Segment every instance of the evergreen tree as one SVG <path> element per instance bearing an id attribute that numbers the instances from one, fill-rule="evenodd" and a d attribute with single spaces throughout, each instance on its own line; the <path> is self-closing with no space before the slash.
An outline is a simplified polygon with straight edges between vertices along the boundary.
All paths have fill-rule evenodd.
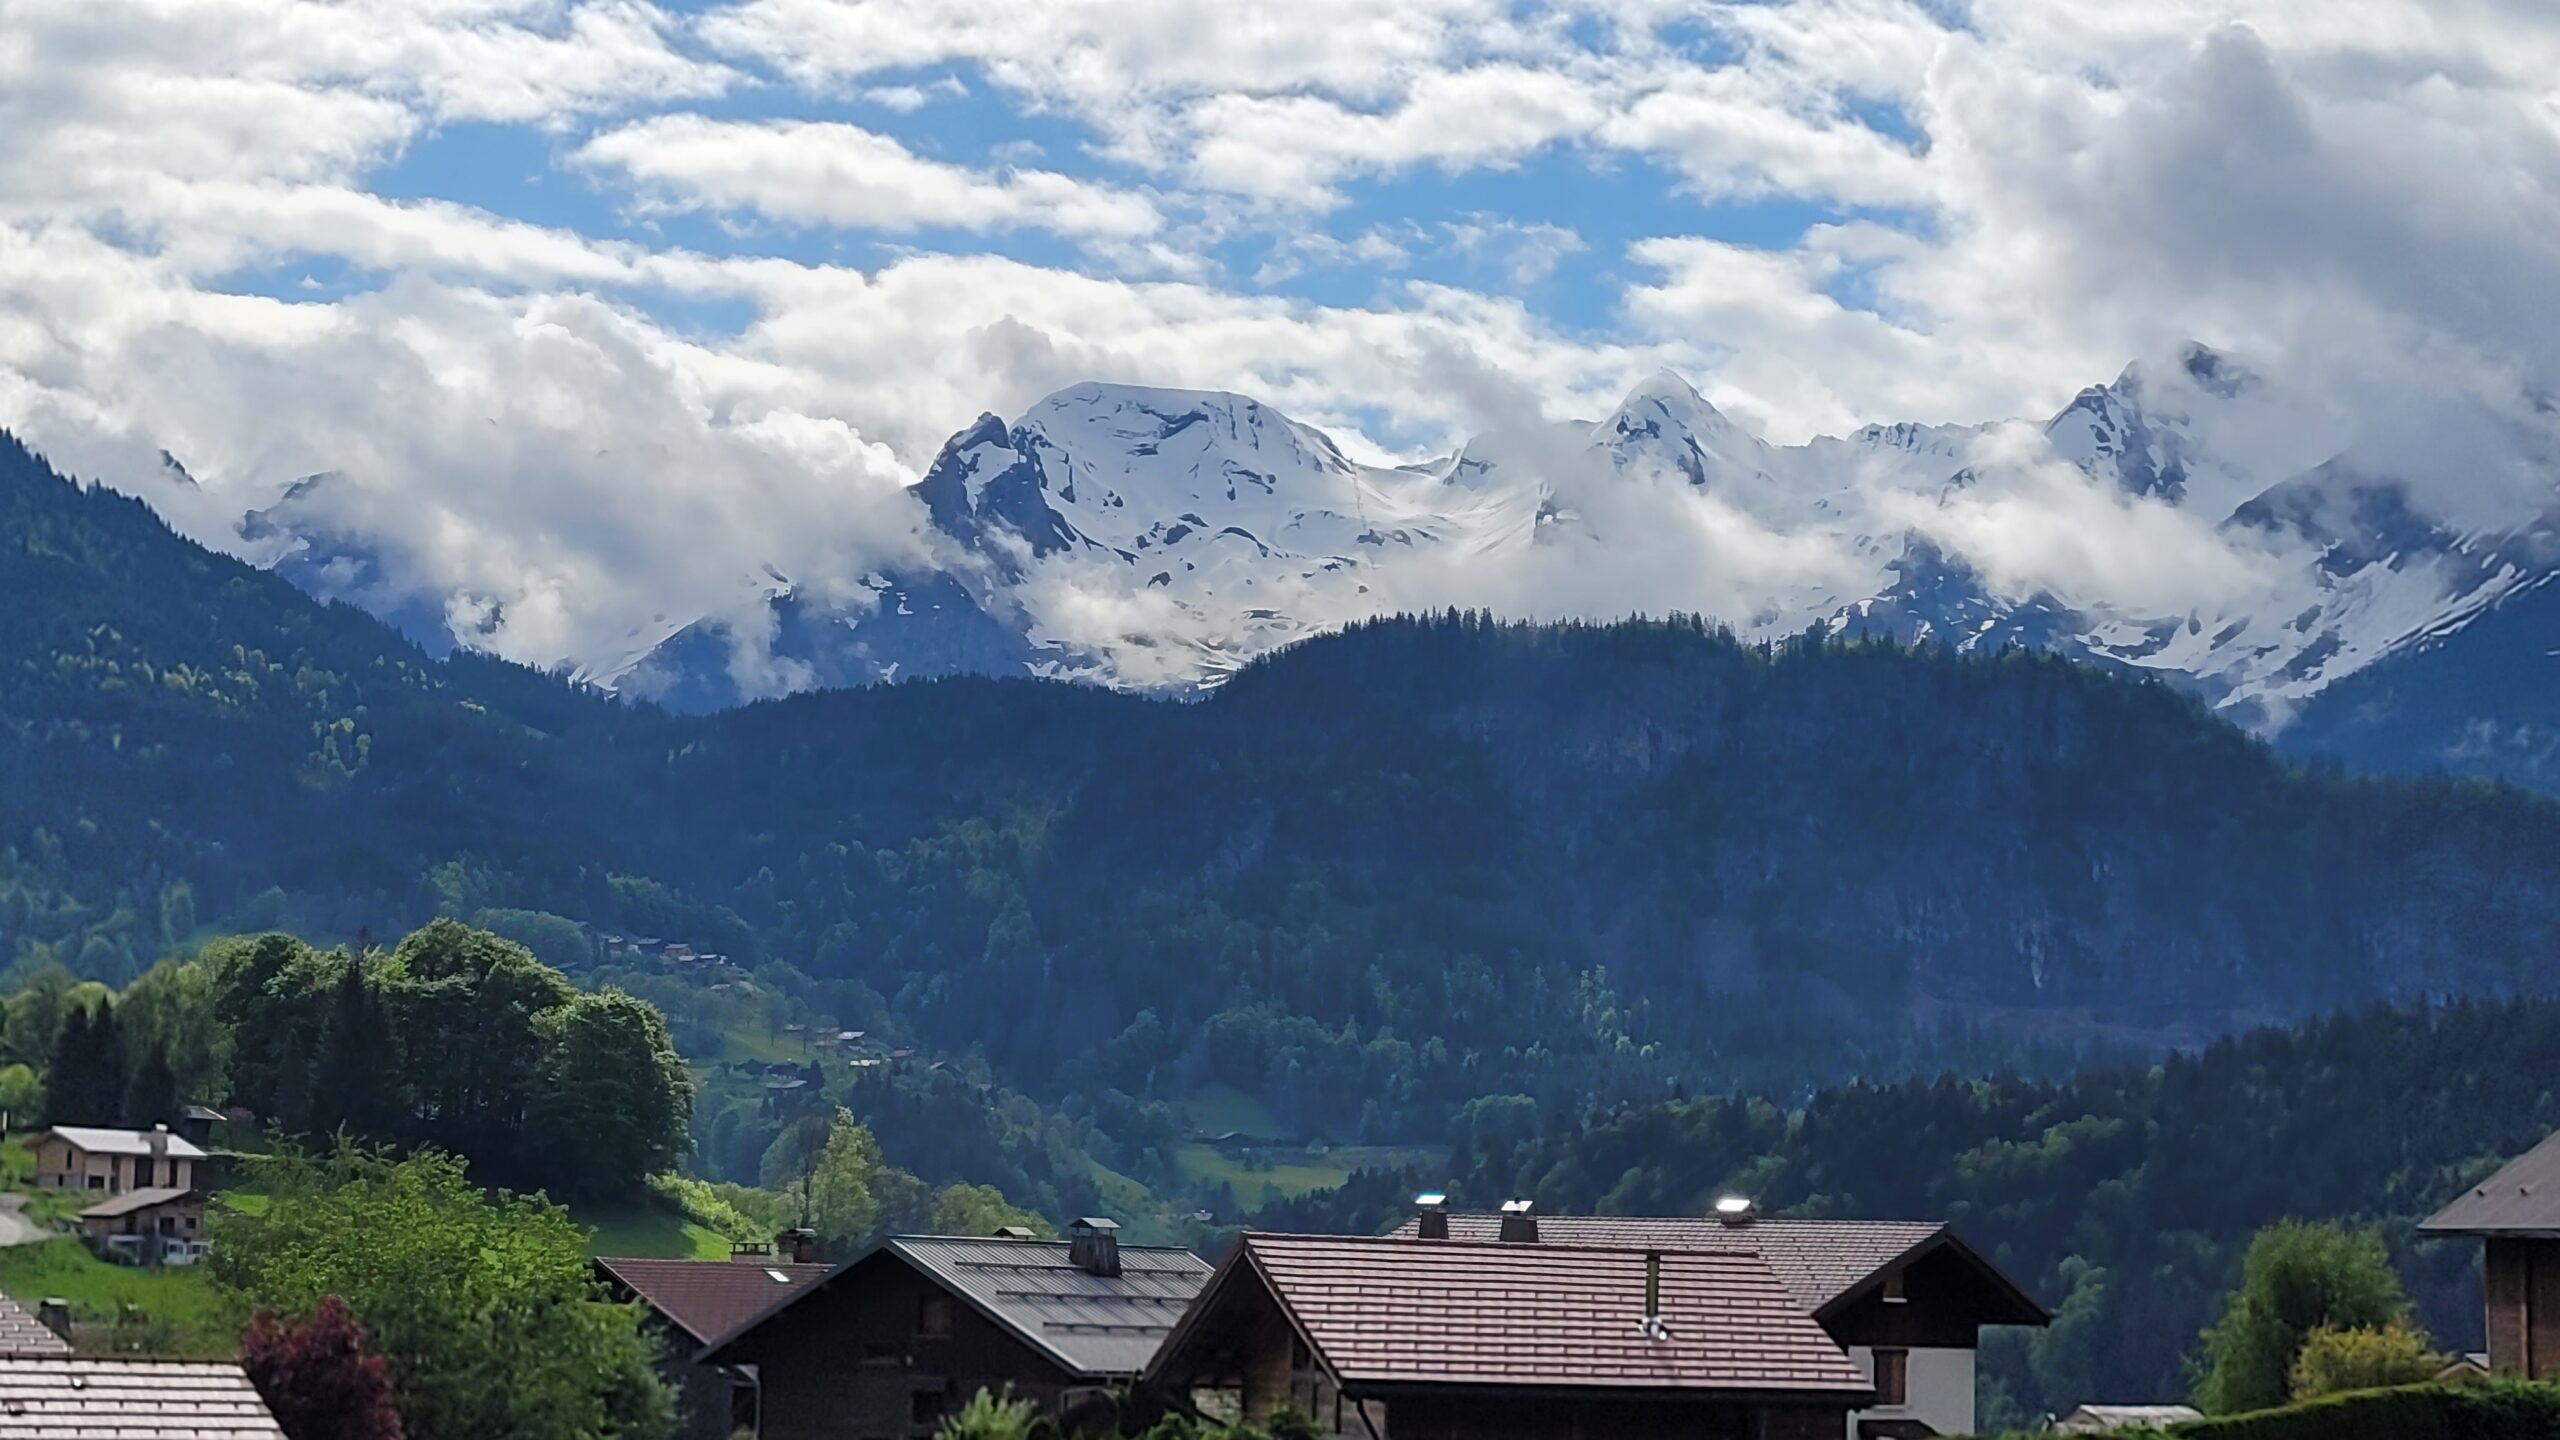
<path id="1" fill-rule="evenodd" d="M 309 1129 L 323 1133 L 344 1131 L 359 1137 L 390 1138 L 398 1123 L 389 1076 L 398 1062 L 381 1004 L 370 981 L 364 954 L 350 955 L 341 968 L 322 1016 L 318 1047 L 312 1068 Z"/>
<path id="2" fill-rule="evenodd" d="M 66 1019 L 55 1050 L 47 1092 L 47 1119 L 54 1124 L 116 1125 L 124 1118 L 128 1083 L 120 1032 L 112 1003 L 103 1001 L 93 1006 L 73 1008 Z"/>
<path id="3" fill-rule="evenodd" d="M 149 1046 L 141 1063 L 136 1066 L 126 1087 L 121 1109 L 125 1125 L 139 1129 L 148 1129 L 156 1125 L 175 1125 L 180 1117 L 181 1098 L 176 1077 L 163 1047 L 155 1042 Z"/>

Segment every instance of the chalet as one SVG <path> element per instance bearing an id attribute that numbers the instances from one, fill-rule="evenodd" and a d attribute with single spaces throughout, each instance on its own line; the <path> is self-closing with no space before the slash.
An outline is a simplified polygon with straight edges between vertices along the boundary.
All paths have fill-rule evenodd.
<path id="1" fill-rule="evenodd" d="M 1538 1215 L 1527 1202 L 1514 1201 L 1504 1215 L 1450 1213 L 1429 1202 L 1396 1233 L 1410 1238 L 1432 1233 L 1459 1241 L 1498 1242 L 1505 1237 L 1558 1245 L 1672 1252 L 1749 1252 L 1759 1256 L 1804 1311 L 1874 1385 L 1875 1396 L 1843 1419 L 1845 1440 L 1905 1440 L 1909 1437 L 1970 1434 L 1975 1429 L 1975 1360 L 1981 1326 L 2042 1326 L 2049 1316 L 2037 1302 L 1942 1222 L 1789 1219 L 1763 1216 L 1745 1198 L 1727 1197 L 1706 1217 L 1634 1217 Z"/>
<path id="2" fill-rule="evenodd" d="M 1876 1395 L 1876 1385 L 1797 1302 L 1769 1263 L 1750 1250 L 1621 1250 L 1531 1240 L 1246 1234 L 1148 1365 L 1147 1383 L 1210 1410 L 1260 1423 L 1285 1406 L 1309 1414 L 1326 1435 L 1415 1440 L 1833 1440 Z"/>
<path id="3" fill-rule="evenodd" d="M 0 1430 L 13 1440 L 92 1440 L 96 1437 L 221 1437 L 225 1440 L 283 1440 L 283 1433 L 241 1366 L 237 1362 L 116 1356 L 0 1353 L 0 1397 L 5 1397 L 6 1414 Z"/>
<path id="4" fill-rule="evenodd" d="M 2554 1134 L 2448 1204 L 2418 1227 L 2420 1236 L 2480 1238 L 2484 1243 L 2484 1296 L 2488 1367 L 2493 1375 L 2539 1381 L 2560 1380 L 2560 1134 Z"/>
<path id="5" fill-rule="evenodd" d="M 680 1440 L 727 1440 L 741 1430 L 755 1434 L 759 1425 L 756 1369 L 751 1365 L 701 1364 L 694 1359 L 704 1347 L 787 1296 L 825 1276 L 831 1267 L 816 1262 L 812 1238 L 805 1231 L 786 1234 L 781 1255 L 763 1245 L 734 1247 L 729 1261 L 599 1257 L 591 1262 L 598 1282 L 617 1300 L 644 1304 L 661 1339 L 661 1371 L 677 1398 Z"/>
<path id="6" fill-rule="evenodd" d="M 103 1257 L 146 1266 L 182 1266 L 197 1263 L 206 1254 L 205 1221 L 208 1196 L 193 1188 L 141 1187 L 113 1195 L 81 1211 L 77 1220 L 83 1235 L 93 1250 Z"/>
<path id="7" fill-rule="evenodd" d="M 1209 1266 L 1182 1249 L 1121 1246 L 1110 1220 L 1077 1220 L 1066 1242 L 1002 1237 L 894 1236 L 813 1284 L 796 1288 L 701 1352 L 700 1362 L 756 1369 L 764 1440 L 904 1440 L 935 1435 L 946 1416 L 980 1390 L 1009 1391 L 1055 1415 L 1138 1375 L 1210 1274 Z"/>
<path id="8" fill-rule="evenodd" d="M 207 1157 L 202 1149 L 162 1125 L 149 1131 L 58 1125 L 38 1135 L 32 1143 L 36 1184 L 41 1188 L 80 1190 L 114 1195 L 139 1188 L 193 1189 L 196 1164 Z"/>

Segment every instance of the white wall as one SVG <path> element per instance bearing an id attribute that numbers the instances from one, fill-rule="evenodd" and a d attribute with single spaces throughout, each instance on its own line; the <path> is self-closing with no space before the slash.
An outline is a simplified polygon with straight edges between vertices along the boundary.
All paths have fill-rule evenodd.
<path id="1" fill-rule="evenodd" d="M 1849 1413 L 1844 1440 L 1856 1440 L 1858 1423 L 1863 1418 L 1907 1418 L 1919 1420 L 1942 1435 L 1971 1435 L 1975 1426 L 1975 1352 L 1970 1348 L 1914 1348 L 1908 1351 L 1906 1404 L 1899 1406 L 1879 1406 Z M 1849 1347 L 1849 1358 L 1872 1379 L 1873 1351 L 1868 1347 Z"/>

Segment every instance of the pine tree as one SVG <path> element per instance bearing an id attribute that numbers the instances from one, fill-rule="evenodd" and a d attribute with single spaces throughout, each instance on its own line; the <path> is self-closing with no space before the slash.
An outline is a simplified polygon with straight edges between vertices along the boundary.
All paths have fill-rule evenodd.
<path id="1" fill-rule="evenodd" d="M 385 1080 L 386 1067 L 392 1063 L 389 1033 L 378 998 L 369 983 L 362 952 L 349 958 L 333 988 L 323 1017 L 310 1088 L 310 1126 L 314 1131 L 333 1132 L 342 1128 L 354 1136 L 384 1137 L 395 1119 Z"/>
<path id="2" fill-rule="evenodd" d="M 122 1111 L 126 1124 L 139 1129 L 176 1122 L 181 1103 L 177 1079 L 163 1046 L 155 1041 L 149 1047 L 142 1062 L 135 1069 L 123 1096 Z"/>

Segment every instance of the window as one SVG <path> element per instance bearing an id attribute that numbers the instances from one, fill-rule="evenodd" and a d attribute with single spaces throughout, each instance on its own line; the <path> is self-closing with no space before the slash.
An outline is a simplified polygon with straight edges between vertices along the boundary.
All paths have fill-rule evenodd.
<path id="1" fill-rule="evenodd" d="M 911 1393 L 911 1423 L 918 1426 L 930 1426 L 939 1423 L 944 1411 L 944 1394 L 938 1390 L 919 1390 Z"/>
<path id="2" fill-rule="evenodd" d="M 1901 1303 L 1907 1300 L 1903 1271 L 1896 1269 L 1886 1274 L 1882 1288 L 1882 1298 L 1889 1303 Z"/>
<path id="3" fill-rule="evenodd" d="M 948 1337 L 952 1332 L 952 1302 L 948 1295 L 936 1293 L 919 1297 L 915 1330 L 921 1337 Z"/>
<path id="4" fill-rule="evenodd" d="M 1878 1406 L 1900 1406 L 1907 1403 L 1908 1351 L 1897 1349 L 1875 1349 L 1873 1372 Z"/>

